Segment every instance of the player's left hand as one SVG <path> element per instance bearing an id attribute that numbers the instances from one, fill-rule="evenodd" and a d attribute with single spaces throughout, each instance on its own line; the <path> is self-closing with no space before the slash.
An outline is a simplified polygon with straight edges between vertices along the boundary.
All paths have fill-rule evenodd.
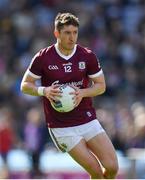
<path id="1" fill-rule="evenodd" d="M 77 88 L 79 87 L 73 86 L 72 86 L 75 90 L 75 92 L 70 93 L 73 94 L 74 94 L 73 100 L 74 100 L 75 107 L 77 107 L 80 103 L 82 101 L 83 95 L 81 89 Z"/>

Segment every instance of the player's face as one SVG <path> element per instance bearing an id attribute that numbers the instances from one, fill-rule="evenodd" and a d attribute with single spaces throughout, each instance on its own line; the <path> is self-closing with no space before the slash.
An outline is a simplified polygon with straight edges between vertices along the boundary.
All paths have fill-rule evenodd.
<path id="1" fill-rule="evenodd" d="M 67 51 L 69 51 L 73 50 L 75 44 L 76 44 L 78 36 L 78 27 L 76 27 L 72 25 L 66 25 L 62 28 L 64 29 L 59 30 L 61 31 L 56 33 L 58 33 L 57 39 L 59 44 L 60 47 L 61 45 L 61 48 Z"/>

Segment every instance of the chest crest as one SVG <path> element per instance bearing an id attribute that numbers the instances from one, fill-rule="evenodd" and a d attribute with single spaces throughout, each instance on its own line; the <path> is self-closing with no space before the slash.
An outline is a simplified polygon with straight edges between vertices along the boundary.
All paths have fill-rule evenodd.
<path id="1" fill-rule="evenodd" d="M 86 63 L 83 61 L 82 61 L 78 63 L 79 70 L 84 70 L 86 67 Z"/>

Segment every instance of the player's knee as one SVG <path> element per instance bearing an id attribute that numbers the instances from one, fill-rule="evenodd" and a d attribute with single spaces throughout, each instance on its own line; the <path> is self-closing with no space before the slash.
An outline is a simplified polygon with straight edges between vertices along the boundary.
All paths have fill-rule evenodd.
<path id="1" fill-rule="evenodd" d="M 109 167 L 111 168 L 107 170 L 108 172 L 109 175 L 110 173 L 110 177 L 113 178 L 117 175 L 118 169 L 116 166 L 112 166 L 114 167 Z"/>
<path id="2" fill-rule="evenodd" d="M 96 165 L 97 164 L 90 163 L 86 166 L 88 167 L 86 168 L 91 177 L 91 179 L 102 179 L 103 177 L 103 173 L 101 167 Z"/>
<path id="3" fill-rule="evenodd" d="M 117 161 L 115 162 L 114 161 L 110 162 L 105 168 L 106 170 L 106 174 L 107 174 L 112 178 L 116 176 L 119 168 L 118 166 L 118 162 Z"/>
<path id="4" fill-rule="evenodd" d="M 97 169 L 94 171 L 92 171 L 89 173 L 91 177 L 91 179 L 103 179 L 104 176 L 102 172 L 97 170 Z"/>

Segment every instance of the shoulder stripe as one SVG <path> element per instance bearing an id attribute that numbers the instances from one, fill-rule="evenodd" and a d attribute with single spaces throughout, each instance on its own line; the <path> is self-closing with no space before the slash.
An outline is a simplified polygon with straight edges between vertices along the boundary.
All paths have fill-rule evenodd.
<path id="1" fill-rule="evenodd" d="M 88 75 L 88 77 L 93 78 L 98 77 L 102 74 L 103 74 L 102 68 L 100 71 L 94 74 L 90 75 Z"/>

